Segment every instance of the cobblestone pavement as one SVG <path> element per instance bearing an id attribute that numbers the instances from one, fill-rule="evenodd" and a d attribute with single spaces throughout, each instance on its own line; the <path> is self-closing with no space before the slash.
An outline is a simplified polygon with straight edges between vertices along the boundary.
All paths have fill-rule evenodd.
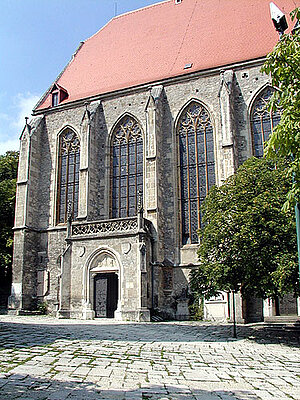
<path id="1" fill-rule="evenodd" d="M 68 320 L 58 320 L 48 317 L 16 317 L 0 315 L 0 399 L 40 400 L 44 399 L 53 400 L 75 399 L 82 400 L 107 399 L 158 400 L 244 400 L 270 399 L 283 400 L 300 399 L 300 363 L 299 338 L 295 334 L 284 334 L 280 332 L 267 332 L 263 326 L 238 326 L 238 339 L 232 339 L 232 326 L 195 322 L 146 323 L 118 323 L 111 320 L 84 321 Z"/>

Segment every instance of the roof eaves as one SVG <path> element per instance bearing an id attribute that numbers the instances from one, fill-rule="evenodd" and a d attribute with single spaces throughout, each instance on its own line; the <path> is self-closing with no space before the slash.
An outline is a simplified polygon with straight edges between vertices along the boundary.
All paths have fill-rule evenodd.
<path id="1" fill-rule="evenodd" d="M 34 110 L 33 117 L 48 112 L 54 112 L 58 110 L 72 108 L 81 104 L 92 101 L 96 101 L 127 94 L 132 93 L 132 91 L 143 90 L 152 86 L 163 85 L 165 86 L 180 82 L 184 79 L 195 79 L 200 77 L 198 76 L 208 76 L 212 74 L 219 74 L 221 70 L 234 69 L 242 69 L 257 66 L 261 66 L 264 62 L 267 56 L 262 56 L 248 60 L 233 62 L 235 63 L 216 66 L 201 70 L 171 76 L 167 78 L 166 77 L 162 77 L 153 81 L 146 82 L 106 92 L 84 97 L 59 105 L 54 108 L 46 108 L 38 110 Z"/>

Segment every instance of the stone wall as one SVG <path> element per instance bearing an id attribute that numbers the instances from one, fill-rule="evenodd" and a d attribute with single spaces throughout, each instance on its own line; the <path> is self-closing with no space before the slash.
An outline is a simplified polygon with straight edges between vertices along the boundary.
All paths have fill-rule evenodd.
<path id="1" fill-rule="evenodd" d="M 119 255 L 121 264 L 125 266 L 128 274 L 122 281 L 122 308 L 130 310 L 151 306 L 176 317 L 176 302 L 187 288 L 189 266 L 197 263 L 197 245 L 181 245 L 180 211 L 178 179 L 178 148 L 176 132 L 177 122 L 184 107 L 192 100 L 200 101 L 208 110 L 213 126 L 215 142 L 216 176 L 217 184 L 221 184 L 244 161 L 253 154 L 250 127 L 250 108 L 255 96 L 268 82 L 268 78 L 260 73 L 260 65 L 253 63 L 233 66 L 224 71 L 217 69 L 208 73 L 193 74 L 189 77 L 167 80 L 156 85 L 129 90 L 125 93 L 115 93 L 77 105 L 44 110 L 44 114 L 35 117 L 31 130 L 26 126 L 22 137 L 16 211 L 16 225 L 13 286 L 16 293 L 22 291 L 28 298 L 21 307 L 31 307 L 29 297 L 36 297 L 36 283 L 38 271 L 47 271 L 49 275 L 48 290 L 38 301 L 47 300 L 51 311 L 58 310 L 61 297 L 62 258 L 69 267 L 69 279 L 65 277 L 64 283 L 66 307 L 77 317 L 82 312 L 83 270 L 90 254 L 104 246 L 112 249 Z M 115 126 L 124 115 L 130 115 L 137 120 L 142 130 L 144 139 L 144 215 L 152 224 L 152 242 L 147 242 L 146 271 L 136 280 L 140 240 L 129 238 L 131 250 L 125 254 L 122 248 L 125 242 L 116 237 L 86 241 L 84 245 L 66 241 L 66 225 L 56 226 L 57 171 L 59 135 L 67 127 L 73 129 L 80 139 L 81 147 L 79 207 L 78 220 L 83 221 L 110 219 L 110 141 Z M 148 293 L 143 301 L 138 294 L 141 290 Z M 82 256 L 78 255 L 83 246 L 85 250 Z M 31 231 L 22 230 L 26 225 Z"/>

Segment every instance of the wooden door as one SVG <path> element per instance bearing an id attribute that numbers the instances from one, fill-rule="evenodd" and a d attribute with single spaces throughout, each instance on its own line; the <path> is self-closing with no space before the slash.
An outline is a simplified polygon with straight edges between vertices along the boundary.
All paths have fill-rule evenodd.
<path id="1" fill-rule="evenodd" d="M 113 273 L 103 273 L 95 276 L 94 281 L 94 303 L 95 317 L 100 318 L 114 318 L 114 313 L 117 308 L 118 296 L 118 278 L 117 274 Z"/>

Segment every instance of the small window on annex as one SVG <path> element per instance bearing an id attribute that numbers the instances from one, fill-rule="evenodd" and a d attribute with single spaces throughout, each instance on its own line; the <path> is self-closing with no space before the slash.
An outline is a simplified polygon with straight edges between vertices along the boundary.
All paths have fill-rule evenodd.
<path id="1" fill-rule="evenodd" d="M 78 212 L 79 182 L 80 152 L 80 143 L 78 137 L 75 132 L 68 128 L 60 135 L 59 146 L 58 180 L 57 209 L 57 223 L 65 223 L 67 220 L 68 212 L 72 212 L 72 218 L 76 219 Z"/>
<path id="2" fill-rule="evenodd" d="M 266 87 L 258 96 L 254 102 L 252 107 L 251 116 L 251 126 L 252 136 L 253 152 L 254 156 L 259 158 L 263 157 L 264 151 L 264 144 L 269 138 L 274 128 L 279 123 L 280 119 L 280 114 L 278 111 L 274 112 L 268 110 L 267 105 L 270 98 L 274 90 L 270 87 Z"/>
<path id="3" fill-rule="evenodd" d="M 214 140 L 213 129 L 210 117 L 208 112 L 204 106 L 193 100 L 183 111 L 178 122 L 177 131 L 179 154 L 179 166 L 181 217 L 182 245 L 189 244 L 198 243 L 198 237 L 197 230 L 203 227 L 202 216 L 202 205 L 209 190 L 215 183 L 215 171 Z"/>
<path id="4" fill-rule="evenodd" d="M 143 137 L 141 128 L 135 119 L 129 116 L 124 116 L 117 125 L 112 136 L 111 151 L 111 218 L 119 218 L 130 217 L 137 214 L 138 198 L 138 194 L 143 192 Z"/>

